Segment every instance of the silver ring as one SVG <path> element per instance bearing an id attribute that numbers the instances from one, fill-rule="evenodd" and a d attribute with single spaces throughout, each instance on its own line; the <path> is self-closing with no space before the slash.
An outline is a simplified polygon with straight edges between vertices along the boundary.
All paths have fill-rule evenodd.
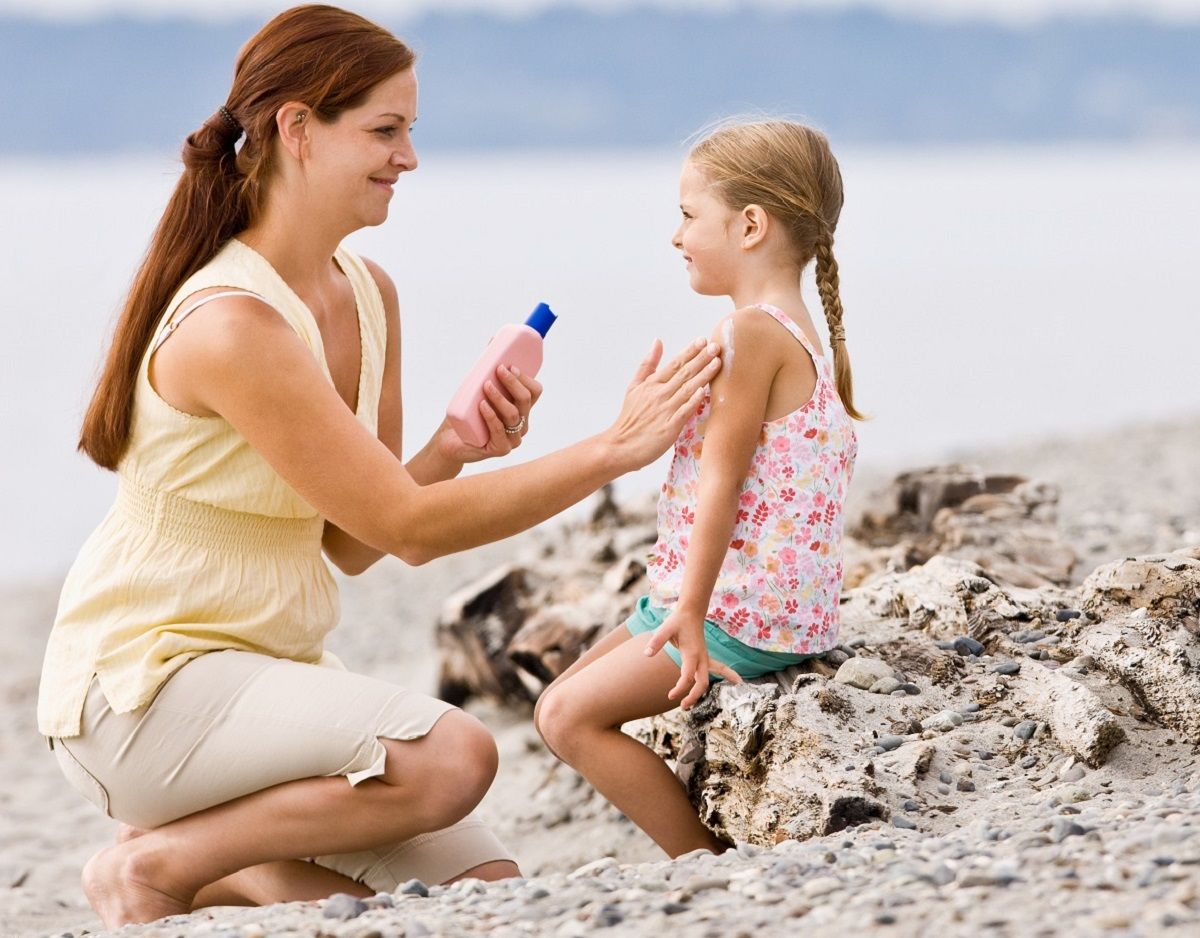
<path id="1" fill-rule="evenodd" d="M 518 434 L 525 429 L 526 423 L 526 417 L 522 415 L 517 425 L 513 427 L 504 426 L 505 433 L 509 435 L 514 435 Z"/>

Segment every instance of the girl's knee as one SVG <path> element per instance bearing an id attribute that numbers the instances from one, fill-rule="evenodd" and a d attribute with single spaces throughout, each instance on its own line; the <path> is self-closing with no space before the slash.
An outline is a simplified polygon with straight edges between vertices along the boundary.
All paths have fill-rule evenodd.
<path id="1" fill-rule="evenodd" d="M 582 725 L 580 710 L 572 694 L 565 687 L 560 687 L 551 692 L 546 692 L 538 700 L 534 715 L 535 728 L 551 752 L 561 759 L 566 760 L 570 758 L 572 751 L 572 741 L 577 739 L 578 731 Z"/>

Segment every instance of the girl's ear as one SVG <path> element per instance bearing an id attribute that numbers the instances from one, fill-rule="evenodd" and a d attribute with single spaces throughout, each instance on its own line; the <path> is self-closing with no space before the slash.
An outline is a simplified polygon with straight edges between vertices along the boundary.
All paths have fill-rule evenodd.
<path id="1" fill-rule="evenodd" d="M 763 241 L 766 235 L 769 224 L 769 216 L 758 204 L 750 204 L 743 209 L 739 220 L 741 227 L 742 245 L 743 251 L 752 249 Z"/>
<path id="2" fill-rule="evenodd" d="M 311 108 L 300 102 L 291 101 L 285 104 L 276 112 L 276 125 L 281 144 L 298 162 L 303 162 L 309 140 L 307 128 L 312 119 Z"/>

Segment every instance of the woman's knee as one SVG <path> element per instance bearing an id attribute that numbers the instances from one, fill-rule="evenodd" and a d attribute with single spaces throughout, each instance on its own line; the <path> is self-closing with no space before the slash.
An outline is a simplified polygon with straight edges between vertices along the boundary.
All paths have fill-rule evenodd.
<path id="1" fill-rule="evenodd" d="M 419 810 L 428 815 L 431 829 L 439 829 L 458 822 L 477 806 L 495 778 L 499 760 L 495 741 L 485 726 L 475 717 L 455 709 L 442 716 L 426 736 L 415 742 L 383 740 L 388 756 L 384 780 L 410 794 L 420 805 Z M 430 784 L 431 779 L 437 779 L 439 784 Z"/>

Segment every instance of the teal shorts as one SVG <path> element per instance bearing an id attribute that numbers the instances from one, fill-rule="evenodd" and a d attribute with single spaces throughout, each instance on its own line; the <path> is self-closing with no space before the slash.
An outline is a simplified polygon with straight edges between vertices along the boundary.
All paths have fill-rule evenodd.
<path id="1" fill-rule="evenodd" d="M 744 679 L 752 679 L 780 670 L 820 655 L 810 654 L 790 654 L 762 651 L 739 642 L 710 620 L 706 619 L 704 625 L 706 646 L 710 658 L 727 666 Z M 624 624 L 632 636 L 655 631 L 670 614 L 667 610 L 651 607 L 648 595 L 639 598 L 635 611 Z M 677 666 L 682 666 L 680 653 L 674 645 L 669 643 L 662 649 Z M 719 676 L 711 674 L 712 680 L 722 680 Z"/>

